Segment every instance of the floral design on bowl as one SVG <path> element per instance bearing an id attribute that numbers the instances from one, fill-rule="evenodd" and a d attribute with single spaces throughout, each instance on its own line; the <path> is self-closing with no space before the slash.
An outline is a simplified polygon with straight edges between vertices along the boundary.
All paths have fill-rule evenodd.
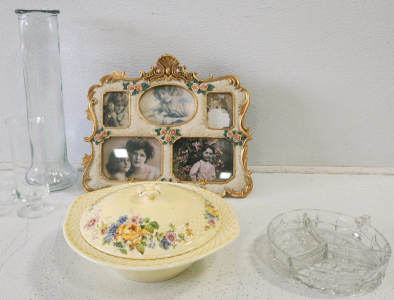
<path id="1" fill-rule="evenodd" d="M 97 249 L 87 242 L 81 233 L 80 223 L 81 219 L 91 207 L 96 207 L 97 202 L 101 202 L 104 197 L 110 193 L 122 190 L 128 184 L 124 184 L 89 193 L 79 197 L 71 204 L 66 216 L 63 230 L 65 239 L 68 244 L 75 252 L 93 263 L 110 268 L 129 279 L 141 282 L 156 282 L 169 279 L 178 275 L 190 266 L 195 262 L 219 250 L 233 242 L 238 236 L 240 232 L 240 227 L 233 211 L 227 202 L 217 195 L 208 191 L 194 186 L 182 185 L 185 188 L 194 192 L 198 192 L 215 207 L 214 209 L 220 212 L 221 225 L 215 235 L 207 242 L 201 246 L 188 252 L 175 256 L 158 259 L 127 259 L 109 254 Z M 174 183 L 166 183 L 180 186 L 182 184 Z M 187 227 L 192 224 L 184 224 Z"/>
<path id="2" fill-rule="evenodd" d="M 96 201 L 86 210 L 85 217 L 81 218 L 80 230 L 85 239 L 93 246 L 109 254 L 126 257 L 141 259 L 154 259 L 160 257 L 167 257 L 181 254 L 194 249 L 207 241 L 216 233 L 221 222 L 219 210 L 208 200 L 197 193 L 192 193 L 188 190 L 173 187 L 169 184 L 159 183 L 141 183 L 128 186 L 125 191 L 120 191 L 121 195 L 110 194 Z M 174 221 L 167 222 L 172 218 L 163 218 L 162 213 L 165 208 L 169 214 L 173 214 Z M 168 197 L 179 198 L 175 204 L 170 204 Z M 192 208 L 188 214 L 184 211 L 188 201 Z M 139 212 L 144 210 L 152 213 L 148 215 Z M 182 219 L 184 214 L 186 222 Z M 157 211 L 153 208 L 158 206 Z"/>

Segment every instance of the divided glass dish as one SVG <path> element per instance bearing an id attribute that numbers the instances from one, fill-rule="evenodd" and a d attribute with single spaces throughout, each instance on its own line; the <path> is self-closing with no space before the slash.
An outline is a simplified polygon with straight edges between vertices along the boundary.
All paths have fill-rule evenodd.
<path id="1" fill-rule="evenodd" d="M 391 254 L 391 247 L 381 233 L 371 226 L 369 216 L 354 218 L 333 212 L 320 210 L 295 210 L 277 216 L 268 225 L 267 232 L 269 239 L 270 252 L 269 257 L 274 269 L 292 282 L 303 284 L 310 288 L 330 294 L 348 296 L 362 295 L 375 289 L 382 283 Z"/>

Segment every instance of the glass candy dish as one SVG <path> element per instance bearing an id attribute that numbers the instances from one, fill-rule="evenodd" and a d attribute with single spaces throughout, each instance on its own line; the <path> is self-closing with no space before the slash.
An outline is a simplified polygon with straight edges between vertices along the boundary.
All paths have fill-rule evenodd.
<path id="1" fill-rule="evenodd" d="M 333 212 L 320 210 L 295 210 L 277 216 L 269 223 L 267 233 L 269 238 L 270 252 L 269 256 L 274 269 L 292 282 L 303 284 L 310 288 L 329 294 L 348 296 L 362 295 L 371 291 L 378 287 L 383 281 L 385 273 L 391 254 L 391 247 L 381 233 L 371 226 L 370 217 L 366 216 L 355 218 Z"/>

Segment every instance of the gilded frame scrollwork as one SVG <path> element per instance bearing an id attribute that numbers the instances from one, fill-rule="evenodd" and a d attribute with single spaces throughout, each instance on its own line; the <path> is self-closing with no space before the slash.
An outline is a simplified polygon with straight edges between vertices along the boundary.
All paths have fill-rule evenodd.
<path id="1" fill-rule="evenodd" d="M 160 57 L 155 66 L 151 66 L 148 72 L 139 71 L 139 77 L 131 78 L 127 77 L 125 72 L 114 72 L 101 78 L 98 84 L 91 86 L 87 93 L 88 107 L 86 111 L 88 120 L 92 123 L 92 133 L 83 139 L 90 144 L 91 154 L 84 154 L 82 161 L 84 168 L 82 179 L 82 186 L 86 192 L 92 191 L 125 182 L 120 180 L 108 180 L 102 171 L 102 146 L 106 139 L 117 137 L 154 137 L 162 143 L 161 172 L 157 181 L 178 181 L 173 172 L 173 144 L 179 139 L 184 137 L 197 138 L 217 138 L 226 139 L 232 144 L 233 152 L 233 175 L 226 181 L 209 181 L 202 179 L 198 181 L 184 181 L 184 184 L 196 185 L 211 191 L 223 197 L 227 195 L 234 197 L 245 197 L 251 192 L 253 185 L 251 174 L 247 167 L 248 143 L 251 139 L 251 134 L 244 124 L 246 112 L 250 102 L 250 97 L 248 91 L 240 85 L 238 78 L 232 75 L 215 78 L 210 74 L 208 79 L 197 78 L 197 72 L 186 72 L 186 66 L 181 66 L 176 58 L 168 54 Z M 158 98 L 150 100 L 158 105 L 159 109 L 155 110 L 152 103 L 152 114 L 159 116 L 153 121 L 149 121 L 142 115 L 139 104 L 146 91 L 162 85 L 168 89 L 167 93 L 172 96 L 170 86 L 179 86 L 192 94 L 195 100 L 195 110 L 193 114 L 186 114 L 183 109 L 186 104 L 179 104 L 175 109 Z M 127 128 L 106 127 L 103 122 L 104 116 L 104 104 L 103 96 L 106 92 L 127 91 L 130 95 L 129 100 L 129 124 Z M 208 128 L 207 123 L 207 97 L 209 93 L 227 93 L 232 95 L 232 115 L 233 123 L 231 127 L 222 129 Z M 172 118 L 162 118 L 163 113 L 166 117 L 176 115 Z M 133 181 L 133 178 L 126 178 L 125 181 Z M 172 102 L 164 97 L 165 101 Z"/>

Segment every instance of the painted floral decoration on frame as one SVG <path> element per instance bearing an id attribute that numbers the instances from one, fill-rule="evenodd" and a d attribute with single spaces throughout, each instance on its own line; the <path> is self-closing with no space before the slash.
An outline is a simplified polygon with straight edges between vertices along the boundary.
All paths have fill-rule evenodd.
<path id="1" fill-rule="evenodd" d="M 179 137 L 181 136 L 180 131 L 179 129 L 172 129 L 169 127 L 165 128 L 161 128 L 155 129 L 155 131 L 158 137 L 159 137 L 163 144 L 168 144 L 172 145 L 175 140 Z"/>
<path id="2" fill-rule="evenodd" d="M 245 138 L 242 132 L 238 132 L 235 130 L 232 131 L 226 130 L 224 131 L 224 135 L 226 138 L 228 140 L 236 146 L 241 146 L 243 141 L 245 140 Z"/>
<path id="3" fill-rule="evenodd" d="M 123 83 L 123 89 L 128 91 L 132 94 L 130 95 L 135 95 L 142 91 L 146 91 L 147 88 L 149 88 L 149 85 L 144 82 L 142 83 L 138 83 L 137 85 L 136 81 L 132 81 L 134 82 L 129 82 Z"/>
<path id="4" fill-rule="evenodd" d="M 193 79 L 193 80 L 186 83 L 187 87 L 194 92 L 195 92 L 198 94 L 200 94 L 201 93 L 205 95 L 207 91 L 212 91 L 214 87 L 212 84 L 210 84 L 202 83 L 202 82 L 195 79 Z"/>
<path id="5" fill-rule="evenodd" d="M 93 138 L 92 141 L 97 145 L 102 142 L 103 142 L 109 137 L 110 133 L 110 131 L 106 130 L 105 131 L 103 127 L 102 128 L 97 130 L 96 133 Z"/>

